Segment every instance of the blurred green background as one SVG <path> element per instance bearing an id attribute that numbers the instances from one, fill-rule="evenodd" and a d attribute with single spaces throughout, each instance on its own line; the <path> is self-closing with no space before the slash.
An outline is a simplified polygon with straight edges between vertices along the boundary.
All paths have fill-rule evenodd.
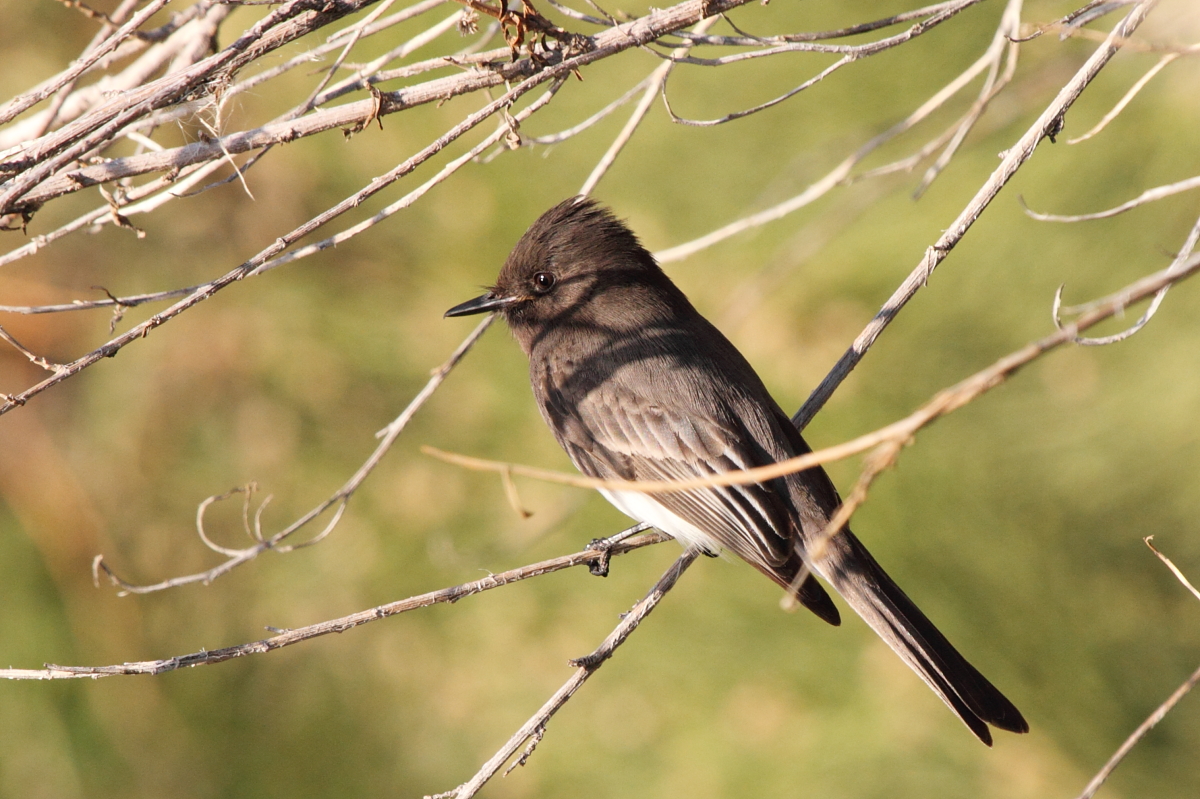
<path id="1" fill-rule="evenodd" d="M 1034 731 L 985 749 L 857 618 L 837 629 L 778 610 L 779 591 L 742 563 L 706 559 L 696 565 L 647 622 L 555 719 L 529 764 L 484 789 L 493 797 L 1074 797 L 1124 737 L 1200 663 L 1200 607 L 1139 540 L 1148 534 L 1191 578 L 1200 580 L 1200 327 L 1195 284 L 1181 285 L 1143 332 L 1118 346 L 1058 351 L 923 434 L 876 487 L 854 526 L 885 566 L 968 657 L 1021 707 Z M 375 447 L 374 434 L 402 409 L 472 326 L 440 315 L 490 282 L 519 234 L 547 207 L 576 192 L 625 120 L 626 110 L 567 142 L 472 164 L 412 208 L 343 246 L 229 288 L 107 361 L 0 419 L 0 664 L 34 669 L 44 662 L 96 665 L 159 658 L 263 638 L 265 626 L 294 628 L 574 550 L 626 524 L 602 498 L 580 490 L 519 482 L 529 520 L 512 513 L 496 477 L 462 471 L 420 454 L 420 444 L 554 468 L 571 468 L 536 414 L 520 350 L 498 324 L 422 410 L 324 543 L 286 556 L 268 555 L 212 584 L 129 598 L 91 584 L 90 562 L 100 552 L 127 579 L 146 583 L 216 565 L 192 529 L 197 502 L 252 479 L 274 497 L 263 518 L 273 532 L 335 491 Z M 162 676 L 0 685 L 0 797 L 209 797 L 414 796 L 449 790 L 468 778 L 571 673 L 566 660 L 590 652 L 679 552 L 671 543 L 618 558 L 607 580 L 574 569 L 272 653 Z M 1096 211 L 1199 171 L 1200 71 L 1194 58 L 1175 61 L 1104 133 L 1079 146 L 1044 143 L 806 432 L 814 447 L 833 444 L 903 417 L 936 392 L 1050 330 L 1051 297 L 1061 283 L 1068 303 L 1100 296 L 1166 264 L 1197 218 L 1197 196 L 1185 194 L 1107 221 L 1065 226 L 1030 221 L 1018 203 L 1057 214 Z M 1096 44 L 1049 35 L 1024 45 L 1015 84 L 999 97 L 943 176 L 915 202 L 920 171 L 841 187 L 805 210 L 668 267 L 669 274 L 746 354 L 785 408 L 794 410 Z M 989 1 L 909 45 L 854 65 L 777 108 L 715 129 L 673 126 L 658 105 L 596 192 L 658 250 L 794 195 L 955 76 L 986 48 L 1003 5 Z M 337 132 L 277 148 L 247 175 L 253 201 L 236 182 L 133 220 L 148 236 L 112 228 L 70 237 L 0 273 L 3 304 L 38 303 L 175 288 L 216 277 L 410 155 L 484 100 L 473 96 L 393 117 L 345 141 Z M 63 68 L 90 38 L 96 24 L 50 0 L 0 0 L 5 99 Z M 829 57 L 791 55 L 723 68 L 680 67 L 669 85 L 677 114 L 714 117 L 778 95 L 829 63 Z M 1184 701 L 1130 756 L 1102 797 L 1200 796 L 1200 699 Z M 637 50 L 590 68 L 522 131 L 537 136 L 569 127 L 624 91 L 659 63 Z M 757 34 L 837 27 L 893 13 L 912 3 L 781 1 L 739 9 L 732 19 Z M 104 312 L 0 319 L 21 342 L 52 359 L 71 360 L 109 337 Z M 1064 137 L 1089 129 L 1160 56 L 1131 50 L 1119 55 L 1070 112 Z M 263 121 L 302 100 L 317 77 L 306 71 L 236 103 L 228 130 Z M 1200 15 L 1191 0 L 1169 0 L 1153 13 L 1138 38 L 1177 46 L 1200 39 Z M 968 108 L 967 97 L 867 163 L 873 167 L 910 153 Z M 47 206 L 28 233 L 44 233 L 101 202 L 93 191 Z M 43 377 L 17 353 L 0 347 L 0 391 L 20 391 Z M 214 537 L 241 546 L 236 502 L 209 514 Z M 363 48 L 377 53 L 428 25 L 420 19 Z M 1074 6 L 1035 1 L 1024 17 L 1049 22 Z M 368 216 L 415 184 L 409 180 L 370 200 L 353 219 Z M 263 8 L 235 10 L 221 43 Z M 858 472 L 852 461 L 830 469 L 845 490 Z M 197 135 L 189 128 L 162 133 L 167 142 Z"/>

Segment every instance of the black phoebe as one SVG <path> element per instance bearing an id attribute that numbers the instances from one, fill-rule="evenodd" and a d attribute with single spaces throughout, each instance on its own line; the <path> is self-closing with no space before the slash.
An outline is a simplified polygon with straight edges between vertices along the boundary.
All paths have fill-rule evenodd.
<path id="1" fill-rule="evenodd" d="M 586 475 L 607 479 L 664 480 L 696 477 L 769 464 L 811 451 L 740 352 L 690 304 L 628 228 L 611 213 L 588 199 L 573 197 L 542 215 L 517 243 L 489 293 L 448 310 L 446 317 L 493 311 L 501 313 L 529 358 L 532 388 L 545 421 L 577 467 Z M 831 585 L 897 654 L 920 676 L 986 745 L 992 741 L 987 724 L 1022 734 L 1029 728 L 1017 708 L 964 658 L 891 579 L 848 528 L 828 541 L 819 559 L 807 554 L 841 501 L 825 471 L 818 467 L 762 483 L 665 493 L 601 492 L 625 514 L 712 554 L 728 548 L 786 589 L 804 565 Z M 810 577 L 797 589 L 798 599 L 826 622 L 840 624 L 839 612 L 821 585 Z"/>

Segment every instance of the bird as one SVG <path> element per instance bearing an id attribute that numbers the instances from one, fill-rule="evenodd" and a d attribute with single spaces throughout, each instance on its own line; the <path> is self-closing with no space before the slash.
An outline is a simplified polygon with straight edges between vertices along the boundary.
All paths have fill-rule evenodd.
<path id="1" fill-rule="evenodd" d="M 447 310 L 447 318 L 495 311 L 502 317 L 529 360 L 531 386 L 543 419 L 577 468 L 589 477 L 633 481 L 680 480 L 767 465 L 812 451 L 737 347 L 693 307 L 628 227 L 607 208 L 587 197 L 573 197 L 546 211 L 520 238 L 487 293 Z M 622 512 L 710 555 L 729 550 L 791 593 L 822 620 L 839 626 L 839 609 L 814 575 L 826 582 L 941 699 L 984 744 L 993 745 L 989 725 L 1020 734 L 1029 728 L 1019 710 L 961 655 L 884 570 L 847 526 L 822 542 L 817 541 L 842 501 L 827 473 L 819 466 L 764 482 L 653 493 L 604 489 L 600 492 Z"/>

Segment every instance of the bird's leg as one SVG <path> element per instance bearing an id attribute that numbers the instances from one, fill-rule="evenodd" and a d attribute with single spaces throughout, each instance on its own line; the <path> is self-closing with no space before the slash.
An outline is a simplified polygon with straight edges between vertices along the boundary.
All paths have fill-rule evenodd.
<path id="1" fill-rule="evenodd" d="M 644 523 L 640 523 L 607 538 L 592 539 L 587 546 L 588 550 L 601 552 L 600 557 L 589 565 L 589 570 L 592 575 L 603 577 L 608 576 L 612 548 L 621 542 L 645 530 L 650 529 L 651 525 Z"/>

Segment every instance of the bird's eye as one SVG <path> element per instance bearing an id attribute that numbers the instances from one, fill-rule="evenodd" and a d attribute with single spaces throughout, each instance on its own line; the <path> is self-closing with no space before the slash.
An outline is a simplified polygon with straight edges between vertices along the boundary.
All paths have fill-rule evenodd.
<path id="1" fill-rule="evenodd" d="M 554 274 L 550 272 L 539 272 L 534 275 L 533 280 L 534 290 L 540 294 L 544 294 L 550 291 L 554 286 L 556 282 L 556 278 Z"/>

